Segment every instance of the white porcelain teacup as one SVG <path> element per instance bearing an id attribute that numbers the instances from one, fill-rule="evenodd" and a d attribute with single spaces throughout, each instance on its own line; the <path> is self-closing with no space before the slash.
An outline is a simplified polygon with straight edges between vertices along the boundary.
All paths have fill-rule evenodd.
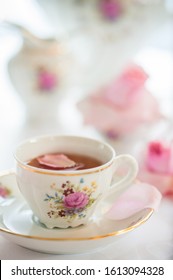
<path id="1" fill-rule="evenodd" d="M 115 150 L 108 144 L 97 140 L 84 137 L 72 136 L 42 136 L 27 140 L 18 146 L 15 153 L 15 158 L 17 162 L 16 175 L 19 188 L 30 207 L 39 220 L 49 228 L 57 227 L 62 228 L 75 227 L 82 224 L 86 224 L 90 221 L 96 207 L 102 199 L 108 195 L 116 196 L 117 190 L 124 191 L 135 178 L 138 171 L 138 166 L 136 160 L 132 157 L 128 155 L 122 155 L 116 156 Z M 27 163 L 32 159 L 45 154 L 58 153 L 70 153 L 89 156 L 101 161 L 101 165 L 92 168 L 80 170 L 50 170 L 31 166 Z M 118 167 L 122 167 L 126 166 L 128 170 L 125 175 L 121 176 L 116 183 L 111 184 L 112 179 Z"/>

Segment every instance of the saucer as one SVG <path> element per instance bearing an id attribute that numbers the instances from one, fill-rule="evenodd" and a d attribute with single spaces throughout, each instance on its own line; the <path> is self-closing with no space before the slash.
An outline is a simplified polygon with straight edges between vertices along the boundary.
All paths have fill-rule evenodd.
<path id="1" fill-rule="evenodd" d="M 109 218 L 105 215 L 100 215 L 101 211 L 97 211 L 89 224 L 74 228 L 62 229 L 57 228 L 51 229 L 46 228 L 33 214 L 33 213 L 21 195 L 17 186 L 15 173 L 11 171 L 12 172 L 7 172 L 0 175 L 0 190 L 3 186 L 5 191 L 1 191 L 0 204 L 0 232 L 3 237 L 21 246 L 29 249 L 46 253 L 57 254 L 71 254 L 84 253 L 98 250 L 115 242 L 126 233 L 130 232 L 147 221 L 154 211 L 152 208 L 146 208 L 134 214 L 127 218 L 119 220 L 114 220 Z"/>

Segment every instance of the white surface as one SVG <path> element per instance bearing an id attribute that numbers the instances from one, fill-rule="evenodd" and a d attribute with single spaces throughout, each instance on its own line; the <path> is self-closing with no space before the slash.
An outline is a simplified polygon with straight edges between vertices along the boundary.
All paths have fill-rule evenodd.
<path id="1" fill-rule="evenodd" d="M 44 123 L 40 125 L 36 123 L 31 124 L 24 122 L 25 110 L 20 98 L 10 82 L 6 68 L 8 59 L 20 48 L 21 41 L 19 37 L 15 37 L 14 33 L 0 31 L 0 129 L 1 133 L 0 142 L 0 169 L 3 170 L 14 167 L 13 152 L 17 144 L 22 140 L 29 137 L 41 134 L 54 133 L 71 133 L 96 137 L 100 137 L 96 131 L 90 127 L 84 128 L 82 125 L 81 118 L 74 106 L 76 101 L 80 95 L 86 92 L 86 85 L 81 91 L 80 84 L 70 90 L 70 95 L 64 102 L 58 115 L 55 123 L 48 124 Z M 151 219 L 145 224 L 128 235 L 117 244 L 102 249 L 98 252 L 78 255 L 54 255 L 38 253 L 18 246 L 0 236 L 0 259 L 87 259 L 173 259 L 173 202 L 163 200 L 159 211 L 153 215 Z M 160 102 L 161 108 L 165 114 L 172 118 L 173 86 L 172 74 L 173 70 L 172 37 L 172 21 L 171 16 L 168 16 L 150 37 L 145 44 L 138 49 L 138 53 L 132 57 L 141 63 L 149 73 L 151 78 L 148 86 Z M 26 6 L 21 5 L 21 0 L 16 7 L 13 3 L 13 8 L 9 9 L 9 4 L 16 1 L 5 1 L 7 7 L 0 8 L 0 16 L 10 13 L 10 17 L 20 19 L 29 27 L 37 26 L 37 32 L 40 32 L 38 20 L 36 26 L 34 21 L 30 22 L 28 10 L 35 1 L 28 1 Z M 93 77 L 94 81 L 87 85 L 88 88 L 98 84 L 98 80 Z M 86 40 L 82 38 L 76 41 L 76 45 L 80 42 L 85 47 Z M 83 53 L 81 53 L 82 61 L 82 65 L 86 66 L 88 62 L 83 57 Z M 92 50 L 89 44 L 87 55 Z M 120 57 L 121 49 L 119 49 L 118 57 Z M 92 67 L 89 68 L 89 73 L 91 73 Z M 20 11 L 16 8 L 20 6 Z"/>

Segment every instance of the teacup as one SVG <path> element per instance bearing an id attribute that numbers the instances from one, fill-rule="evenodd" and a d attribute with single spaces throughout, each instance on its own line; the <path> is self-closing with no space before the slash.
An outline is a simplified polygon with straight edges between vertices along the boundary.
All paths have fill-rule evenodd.
<path id="1" fill-rule="evenodd" d="M 84 137 L 72 136 L 49 136 L 41 136 L 31 139 L 25 141 L 18 146 L 15 153 L 15 158 L 17 162 L 16 175 L 19 188 L 24 197 L 28 203 L 34 214 L 46 227 L 51 228 L 57 227 L 62 228 L 75 227 L 86 224 L 91 220 L 96 207 L 103 198 L 110 194 L 112 197 L 116 197 L 117 190 L 125 190 L 136 177 L 138 170 L 138 166 L 136 161 L 131 155 L 122 155 L 116 156 L 115 150 L 108 144 L 98 140 Z M 47 154 L 58 153 L 71 153 L 79 155 L 89 156 L 96 159 L 101 162 L 101 165 L 91 168 L 80 170 L 52 170 L 30 166 L 28 162 L 34 158 Z M 113 177 L 118 167 L 125 167 L 129 170 L 121 176 L 116 182 L 111 185 Z"/>

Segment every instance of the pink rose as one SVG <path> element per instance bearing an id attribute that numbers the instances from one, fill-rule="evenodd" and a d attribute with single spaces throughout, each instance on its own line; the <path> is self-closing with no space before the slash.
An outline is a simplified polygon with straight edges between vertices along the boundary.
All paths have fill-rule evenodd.
<path id="1" fill-rule="evenodd" d="M 145 88 L 145 83 L 148 78 L 148 76 L 145 72 L 140 66 L 133 64 L 128 67 L 123 73 L 110 84 L 96 91 L 89 95 L 78 103 L 78 107 L 81 112 L 82 113 L 85 125 L 92 125 L 101 132 L 109 136 L 114 137 L 126 135 L 133 132 L 142 125 L 149 123 L 150 124 L 163 117 L 160 111 L 159 105 L 157 101 L 153 95 Z"/>
<path id="2" fill-rule="evenodd" d="M 81 192 L 75 192 L 70 194 L 64 198 L 64 206 L 67 208 L 72 209 L 77 208 L 75 209 L 84 208 L 88 203 L 89 199 L 87 195 L 85 193 Z"/>
<path id="3" fill-rule="evenodd" d="M 148 145 L 146 159 L 146 163 L 148 170 L 149 170 L 155 173 L 162 174 L 168 174 L 173 175 L 173 148 L 171 145 L 167 145 L 164 143 L 157 141 L 159 142 L 150 142 Z"/>
<path id="4" fill-rule="evenodd" d="M 157 121 L 161 116 L 157 100 L 146 90 L 139 94 L 141 96 L 138 100 L 137 105 L 135 102 L 131 104 L 124 108 L 118 108 L 110 102 L 105 102 L 103 97 L 104 89 L 101 90 L 88 97 L 87 97 L 78 103 L 78 107 L 83 116 L 84 121 L 85 125 L 92 125 L 101 132 L 110 134 L 117 136 L 122 136 L 132 132 L 143 124 L 151 123 Z"/>

